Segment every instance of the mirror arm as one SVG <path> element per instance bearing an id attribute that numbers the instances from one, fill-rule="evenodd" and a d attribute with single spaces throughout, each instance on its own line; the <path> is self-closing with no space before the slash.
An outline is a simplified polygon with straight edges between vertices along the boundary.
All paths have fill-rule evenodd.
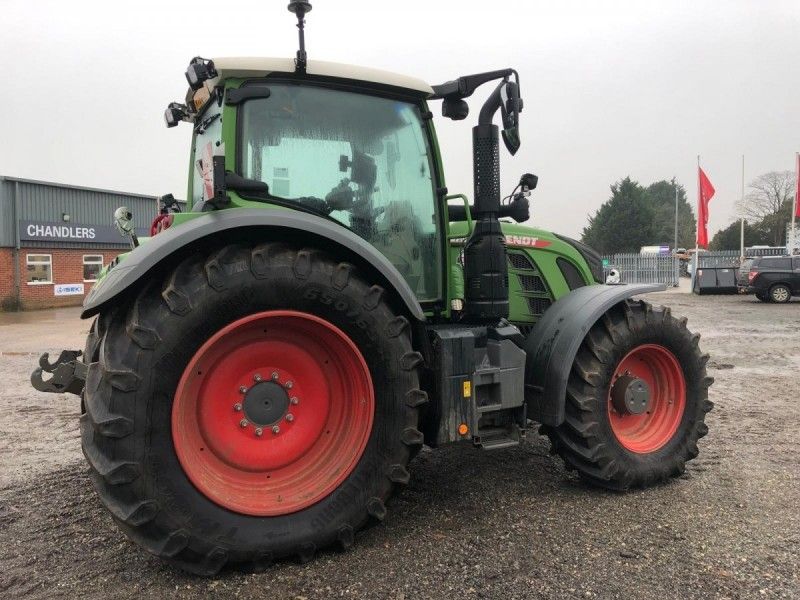
<path id="1" fill-rule="evenodd" d="M 502 80 L 497 86 L 482 107 L 479 116 L 479 125 L 487 125 L 491 124 L 495 114 L 502 105 L 501 92 L 506 83 L 506 80 Z"/>

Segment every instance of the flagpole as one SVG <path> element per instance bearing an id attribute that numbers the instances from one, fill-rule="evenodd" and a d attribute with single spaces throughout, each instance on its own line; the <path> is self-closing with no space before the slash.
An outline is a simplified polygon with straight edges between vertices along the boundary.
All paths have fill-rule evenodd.
<path id="1" fill-rule="evenodd" d="M 696 234 L 695 255 L 697 255 L 699 248 L 699 236 L 700 220 L 702 216 L 700 208 L 701 202 L 700 177 L 700 155 L 697 155 L 697 212 L 698 216 L 697 223 Z"/>
<path id="2" fill-rule="evenodd" d="M 741 189 L 741 208 L 740 239 L 740 258 L 743 262 L 745 257 L 744 232 L 744 204 L 745 200 L 744 189 L 745 184 L 744 165 L 744 155 L 742 155 Z"/>
<path id="3" fill-rule="evenodd" d="M 795 249 L 798 248 L 796 233 L 796 217 L 798 210 L 798 206 L 800 206 L 800 190 L 800 152 L 796 152 L 795 169 L 795 201 L 792 207 L 791 235 L 792 239 L 791 241 L 792 247 L 789 253 L 794 253 Z"/>
<path id="4" fill-rule="evenodd" d="M 697 225 L 695 235 L 695 249 L 690 263 L 692 266 L 692 270 L 690 284 L 690 289 L 694 292 L 697 279 L 697 273 L 699 266 L 699 232 L 701 216 L 700 205 L 701 200 L 700 191 L 700 155 L 697 155 L 697 208 Z"/>
<path id="5" fill-rule="evenodd" d="M 673 253 L 677 251 L 678 245 L 678 193 L 677 182 L 673 176 L 673 183 L 675 190 L 675 215 L 674 238 L 674 244 Z"/>

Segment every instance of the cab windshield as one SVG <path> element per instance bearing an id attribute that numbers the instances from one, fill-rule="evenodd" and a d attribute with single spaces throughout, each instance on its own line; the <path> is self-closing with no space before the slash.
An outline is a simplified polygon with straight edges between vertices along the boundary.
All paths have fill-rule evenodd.
<path id="1" fill-rule="evenodd" d="M 419 108 L 412 103 L 325 88 L 282 83 L 269 84 L 270 97 L 248 100 L 240 110 L 241 151 L 240 168 L 242 177 L 266 182 L 271 197 L 329 215 L 372 244 L 394 264 L 422 301 L 440 298 L 442 268 L 436 196 L 429 146 Z"/>

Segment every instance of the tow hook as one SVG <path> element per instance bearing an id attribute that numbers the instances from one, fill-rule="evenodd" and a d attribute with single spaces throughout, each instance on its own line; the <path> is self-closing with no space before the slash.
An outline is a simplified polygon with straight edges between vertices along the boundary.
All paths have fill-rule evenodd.
<path id="1" fill-rule="evenodd" d="M 49 353 L 43 353 L 39 360 L 39 367 L 34 370 L 31 375 L 31 384 L 37 391 L 53 393 L 69 393 L 80 395 L 84 387 L 87 371 L 87 365 L 79 359 L 82 354 L 81 350 L 63 350 L 56 361 L 52 365 L 49 361 Z M 49 381 L 42 378 L 43 372 L 53 373 Z"/>

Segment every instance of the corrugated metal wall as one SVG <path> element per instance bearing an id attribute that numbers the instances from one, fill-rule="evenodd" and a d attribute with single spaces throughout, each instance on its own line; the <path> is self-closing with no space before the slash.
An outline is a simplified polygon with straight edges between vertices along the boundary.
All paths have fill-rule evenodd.
<path id="1" fill-rule="evenodd" d="M 130 208 L 133 213 L 137 229 L 148 229 L 156 213 L 156 197 L 99 189 L 89 188 L 0 176 L 0 247 L 13 247 L 16 243 L 17 221 L 42 221 L 63 223 L 62 216 L 65 212 L 70 215 L 69 224 L 102 225 L 113 225 L 113 212 L 118 207 L 124 205 Z M 91 247 L 96 245 L 89 241 L 57 243 L 47 242 L 24 242 L 26 247 L 57 246 L 70 246 Z M 127 247 L 127 241 L 120 236 L 119 247 Z M 106 248 L 110 244 L 100 244 Z"/>

